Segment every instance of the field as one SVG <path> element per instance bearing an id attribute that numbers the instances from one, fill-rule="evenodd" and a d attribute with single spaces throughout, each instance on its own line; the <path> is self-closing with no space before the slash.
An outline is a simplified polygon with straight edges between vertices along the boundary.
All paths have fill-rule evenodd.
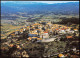
<path id="1" fill-rule="evenodd" d="M 7 24 L 2 24 L 1 29 L 1 39 L 5 39 L 9 34 L 17 30 L 23 26 L 14 26 L 10 24 L 5 23 Z"/>

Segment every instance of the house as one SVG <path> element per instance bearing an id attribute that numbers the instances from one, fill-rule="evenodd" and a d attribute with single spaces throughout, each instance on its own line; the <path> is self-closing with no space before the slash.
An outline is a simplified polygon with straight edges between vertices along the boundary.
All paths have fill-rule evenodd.
<path id="1" fill-rule="evenodd" d="M 66 31 L 68 32 L 72 29 L 69 28 L 67 28 Z"/>
<path id="2" fill-rule="evenodd" d="M 76 48 L 71 49 L 74 51 L 76 51 Z"/>
<path id="3" fill-rule="evenodd" d="M 48 32 L 42 32 L 44 33 L 40 35 L 40 38 L 43 38 L 41 39 L 45 38 L 49 38 L 49 36 Z"/>
<path id="4" fill-rule="evenodd" d="M 31 36 L 30 38 L 29 36 L 28 40 L 32 40 Z"/>
<path id="5" fill-rule="evenodd" d="M 59 30 L 59 33 L 65 34 L 66 33 L 64 29 L 60 29 L 62 30 Z"/>
<path id="6" fill-rule="evenodd" d="M 27 29 L 23 28 L 23 32 L 24 31 Z"/>
<path id="7" fill-rule="evenodd" d="M 69 33 L 74 33 L 74 31 L 72 30 L 70 30 Z"/>
<path id="8" fill-rule="evenodd" d="M 78 29 L 74 29 L 74 31 L 78 31 Z"/>
<path id="9" fill-rule="evenodd" d="M 62 54 L 59 54 L 58 56 L 59 58 L 63 58 L 66 57 Z"/>
<path id="10" fill-rule="evenodd" d="M 15 45 L 11 44 L 8 46 L 12 47 Z"/>
<path id="11" fill-rule="evenodd" d="M 21 49 L 19 45 L 16 45 L 18 49 Z"/>

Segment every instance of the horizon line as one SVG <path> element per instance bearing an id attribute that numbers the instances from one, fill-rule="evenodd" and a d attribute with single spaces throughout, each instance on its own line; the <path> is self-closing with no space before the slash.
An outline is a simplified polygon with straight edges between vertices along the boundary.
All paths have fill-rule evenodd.
<path id="1" fill-rule="evenodd" d="M 75 2 L 80 2 L 78 1 L 1 1 L 1 3 L 5 3 L 10 2 L 22 4 L 28 4 L 31 3 L 29 4 L 38 3 L 44 3 L 51 4 L 62 3 Z"/>

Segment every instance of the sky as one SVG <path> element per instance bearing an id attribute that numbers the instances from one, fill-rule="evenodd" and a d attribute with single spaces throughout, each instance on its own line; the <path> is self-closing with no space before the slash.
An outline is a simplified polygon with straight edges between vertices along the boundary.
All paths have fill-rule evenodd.
<path id="1" fill-rule="evenodd" d="M 25 3 L 25 4 L 29 2 L 32 3 L 34 2 L 39 3 L 45 3 L 50 4 L 61 3 L 73 2 L 80 2 L 78 1 L 1 1 L 1 3 L 13 2 L 15 3 L 19 2 L 20 3 Z"/>

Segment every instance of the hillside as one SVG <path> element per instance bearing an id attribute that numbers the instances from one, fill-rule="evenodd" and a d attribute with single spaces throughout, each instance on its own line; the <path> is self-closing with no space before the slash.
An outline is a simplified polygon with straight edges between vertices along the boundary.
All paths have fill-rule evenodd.
<path id="1" fill-rule="evenodd" d="M 33 4 L 35 3 L 31 4 L 23 4 L 15 3 L 11 3 L 7 2 L 9 3 L 1 3 L 1 11 L 2 9 L 1 13 L 2 15 L 6 14 L 4 15 L 8 14 L 12 14 L 16 13 L 17 14 L 19 12 L 26 12 L 28 14 L 36 14 L 49 13 L 60 14 L 64 14 L 62 15 L 67 14 L 67 15 L 70 14 L 79 14 L 79 3 L 77 2 L 61 3 L 55 4 L 49 4 L 41 3 Z"/>

